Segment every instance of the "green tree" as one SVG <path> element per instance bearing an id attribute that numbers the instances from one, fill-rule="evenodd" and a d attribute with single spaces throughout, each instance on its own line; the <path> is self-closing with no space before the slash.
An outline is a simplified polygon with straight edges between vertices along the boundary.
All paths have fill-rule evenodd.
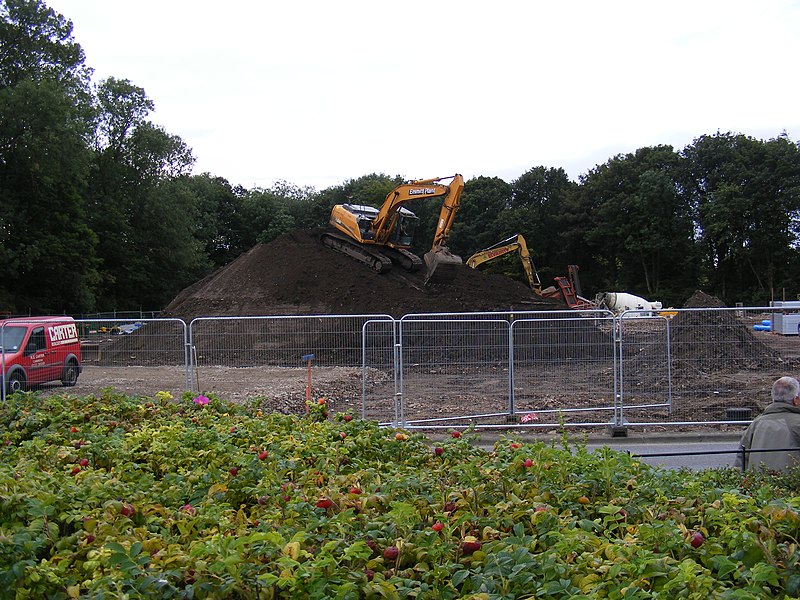
<path id="1" fill-rule="evenodd" d="M 12 88 L 24 81 L 39 81 L 46 80 L 59 84 L 62 89 L 71 91 L 71 95 L 86 95 L 91 71 L 85 64 L 85 57 L 82 47 L 73 39 L 73 23 L 49 8 L 41 0 L 1 0 L 0 5 L 0 88 Z"/>
<path id="2" fill-rule="evenodd" d="M 543 285 L 547 286 L 555 276 L 566 274 L 566 265 L 574 263 L 574 258 L 569 255 L 559 235 L 563 228 L 563 203 L 566 196 L 576 185 L 563 169 L 539 166 L 531 169 L 512 182 L 512 197 L 510 208 L 500 216 L 504 230 L 513 233 L 520 233 L 525 237 L 532 257 L 540 273 Z"/>
<path id="3" fill-rule="evenodd" d="M 83 64 L 83 51 L 72 38 L 72 24 L 37 1 L 12 0 L 0 4 L 0 179 L 0 275 L 4 283 L 0 297 L 0 308 L 14 312 L 78 312 L 92 308 L 95 302 L 94 291 L 97 279 L 95 256 L 96 237 L 87 225 L 84 199 L 90 157 L 86 146 L 90 133 L 91 109 L 87 84 L 89 71 Z"/>
<path id="4" fill-rule="evenodd" d="M 96 168 L 92 185 L 93 198 L 92 227 L 100 239 L 99 254 L 102 259 L 101 307 L 108 309 L 137 305 L 146 308 L 159 308 L 148 304 L 177 290 L 176 285 L 203 265 L 203 247 L 194 235 L 200 214 L 183 193 L 170 196 L 163 192 L 174 189 L 166 184 L 189 173 L 194 160 L 191 151 L 181 139 L 146 120 L 154 105 L 143 90 L 129 81 L 110 78 L 100 83 L 97 89 L 98 116 L 95 143 Z M 170 273 L 161 267 L 170 265 Z"/>
<path id="5" fill-rule="evenodd" d="M 592 170 L 582 178 L 580 186 L 571 192 L 565 200 L 563 238 L 575 257 L 581 257 L 578 263 L 594 291 L 614 290 L 626 291 L 670 303 L 683 300 L 688 289 L 694 289 L 698 269 L 694 241 L 694 230 L 690 212 L 678 184 L 680 158 L 670 146 L 640 148 L 635 153 L 617 156 Z"/>
<path id="6" fill-rule="evenodd" d="M 711 136 L 701 136 L 683 150 L 685 160 L 684 189 L 695 215 L 705 260 L 705 270 L 713 291 L 726 301 L 765 304 L 774 289 L 786 286 L 796 288 L 798 283 L 796 267 L 798 260 L 797 238 L 798 215 L 800 208 L 800 153 L 797 146 L 785 136 L 765 141 L 739 134 L 718 134 Z"/>
<path id="7" fill-rule="evenodd" d="M 253 190 L 243 197 L 242 209 L 245 224 L 243 236 L 244 247 L 249 248 L 258 243 L 268 243 L 295 227 L 295 222 L 284 199 L 267 190 Z"/>
<path id="8" fill-rule="evenodd" d="M 203 174 L 180 179 L 181 185 L 185 186 L 194 199 L 197 212 L 197 220 L 195 228 L 195 237 L 200 243 L 213 268 L 217 268 L 230 262 L 247 249 L 244 234 L 246 227 L 246 216 L 243 211 L 243 199 L 247 192 L 240 188 L 233 188 L 227 180 L 205 173 Z"/>
<path id="9" fill-rule="evenodd" d="M 475 252 L 493 245 L 517 232 L 505 230 L 499 216 L 510 207 L 512 199 L 512 187 L 505 181 L 497 177 L 480 177 L 467 180 L 461 197 L 461 205 L 453 224 L 450 242 L 450 249 L 465 260 Z M 431 244 L 435 226 L 435 219 L 431 225 Z M 442 205 L 438 205 L 436 209 L 436 218 Z"/>

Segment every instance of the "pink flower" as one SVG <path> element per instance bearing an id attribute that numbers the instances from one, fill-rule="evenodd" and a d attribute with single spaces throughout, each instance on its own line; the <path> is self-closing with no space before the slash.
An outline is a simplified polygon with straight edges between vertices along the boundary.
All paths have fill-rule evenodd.
<path id="1" fill-rule="evenodd" d="M 199 395 L 193 399 L 193 403 L 200 405 L 207 405 L 209 402 L 209 398 L 203 395 Z"/>
<path id="2" fill-rule="evenodd" d="M 535 413 L 528 413 L 523 416 L 520 420 L 521 423 L 528 423 L 539 420 L 538 419 L 538 415 Z"/>

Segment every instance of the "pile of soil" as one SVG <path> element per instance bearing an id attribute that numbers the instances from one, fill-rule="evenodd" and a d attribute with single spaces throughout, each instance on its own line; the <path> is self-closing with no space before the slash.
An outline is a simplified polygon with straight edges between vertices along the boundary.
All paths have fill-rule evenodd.
<path id="1" fill-rule="evenodd" d="M 669 323 L 669 336 L 670 364 L 677 386 L 685 378 L 707 377 L 711 374 L 730 373 L 746 370 L 771 369 L 782 360 L 780 354 L 755 337 L 752 331 L 737 315 L 736 310 L 687 310 L 677 314 Z M 642 383 L 654 377 L 666 377 L 666 371 L 658 365 L 667 364 L 666 347 L 659 339 L 660 331 L 641 331 L 634 325 L 625 324 L 626 347 L 630 350 L 641 349 L 634 354 L 626 354 L 624 363 L 626 376 L 634 383 Z M 698 289 L 683 305 L 682 309 L 719 309 L 728 308 L 722 301 Z"/>
<path id="2" fill-rule="evenodd" d="M 507 277 L 474 270 L 464 265 L 458 266 L 455 279 L 450 283 L 424 284 L 425 270 L 409 273 L 397 267 L 387 273 L 379 274 L 349 257 L 323 245 L 319 238 L 322 229 L 293 230 L 268 244 L 258 244 L 231 263 L 183 290 L 161 313 L 163 318 L 180 318 L 187 322 L 199 317 L 233 317 L 311 315 L 388 315 L 397 318 L 414 313 L 452 313 L 568 310 L 563 303 L 537 295 L 527 285 Z M 214 325 L 214 335 L 199 335 L 193 340 L 205 363 L 243 366 L 279 363 L 267 351 L 280 354 L 274 344 L 263 352 L 253 352 L 255 345 L 263 345 L 262 324 L 253 321 L 245 332 L 241 323 L 220 321 Z M 183 348 L 168 352 L 151 350 L 151 338 L 156 335 L 169 336 L 167 328 L 174 326 L 151 322 L 144 328 L 104 348 L 102 363 L 107 364 L 180 364 L 183 360 Z M 356 364 L 361 360 L 360 332 L 339 335 L 336 348 L 329 348 L 331 341 L 311 339 L 289 323 L 284 342 L 295 347 L 317 348 L 317 359 L 332 364 Z M 487 342 L 468 334 L 456 341 L 446 325 L 441 335 L 450 335 L 448 344 L 481 347 Z M 438 336 L 429 327 L 426 336 Z"/>
<path id="3" fill-rule="evenodd" d="M 678 313 L 670 325 L 670 341 L 677 367 L 688 366 L 698 369 L 710 368 L 719 369 L 721 365 L 731 370 L 764 368 L 774 365 L 780 355 L 756 338 L 750 328 L 737 317 L 736 311 L 725 310 L 723 311 L 691 311 Z M 725 304 L 718 299 L 698 290 L 687 301 L 682 308 L 686 309 L 725 308 Z M 699 340 L 710 340 L 718 343 L 698 343 Z"/>
<path id="4" fill-rule="evenodd" d="M 500 275 L 487 274 L 463 265 L 457 268 L 456 278 L 450 283 L 424 286 L 424 270 L 410 274 L 397 267 L 382 275 L 346 256 L 324 246 L 319 239 L 320 229 L 291 231 L 268 244 L 257 245 L 234 261 L 182 291 L 163 311 L 163 316 L 188 320 L 202 316 L 249 316 L 334 314 L 338 315 L 387 314 L 398 318 L 410 313 L 542 310 L 566 309 L 562 303 L 538 296 L 525 284 Z"/>

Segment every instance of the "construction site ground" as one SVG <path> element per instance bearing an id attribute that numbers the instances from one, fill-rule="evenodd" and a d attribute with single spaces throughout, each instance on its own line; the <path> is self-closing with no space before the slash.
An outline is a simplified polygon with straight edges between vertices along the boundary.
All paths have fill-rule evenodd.
<path id="1" fill-rule="evenodd" d="M 424 273 L 406 273 L 394 268 L 389 274 L 377 274 L 349 258 L 323 246 L 318 239 L 319 230 L 296 230 L 268 244 L 259 244 L 228 265 L 183 290 L 165 309 L 162 316 L 180 318 L 188 322 L 199 316 L 245 316 L 386 314 L 396 317 L 414 313 L 450 313 L 490 311 L 567 310 L 562 303 L 536 295 L 526 284 L 498 275 L 489 275 L 462 265 L 453 283 L 424 286 Z M 306 370 L 299 368 L 260 366 L 238 367 L 204 366 L 194 373 L 194 389 L 215 391 L 219 396 L 236 402 L 258 398 L 267 409 L 289 412 L 303 412 L 306 392 Z M 149 397 L 161 389 L 179 395 L 188 387 L 184 368 L 156 364 L 145 366 L 112 367 L 88 363 L 72 393 L 93 395 L 106 387 Z M 313 370 L 311 397 L 328 397 L 333 410 L 361 410 L 361 369 L 356 367 L 330 367 Z M 800 346 L 798 337 L 750 331 L 747 324 L 737 323 L 732 325 L 743 340 L 748 358 L 773 352 L 785 358 L 787 367 L 796 364 Z M 737 374 L 708 372 L 708 378 L 718 377 L 720 385 L 735 387 L 738 395 L 756 407 L 769 403 L 769 389 L 775 373 L 758 371 L 751 366 Z M 481 399 L 473 394 L 467 399 L 454 393 L 450 400 L 438 393 L 429 400 L 418 396 L 416 410 L 437 417 L 461 413 L 467 400 L 473 412 L 498 409 L 496 399 L 481 407 Z M 374 395 L 393 394 L 388 373 L 370 373 L 368 384 Z M 719 306 L 720 302 L 699 292 L 691 299 L 694 307 Z M 44 394 L 63 389 L 53 384 L 41 387 Z M 588 399 L 569 398 L 572 403 Z M 720 352 L 730 351 L 721 344 Z"/>

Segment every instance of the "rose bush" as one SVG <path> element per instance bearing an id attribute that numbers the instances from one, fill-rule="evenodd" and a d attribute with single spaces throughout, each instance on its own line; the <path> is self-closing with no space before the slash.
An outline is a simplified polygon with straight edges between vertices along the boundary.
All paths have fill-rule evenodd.
<path id="1" fill-rule="evenodd" d="M 100 397 L 13 395 L 0 410 L 0 593 L 2 597 L 257 598 L 463 598 L 782 598 L 800 593 L 800 508 L 792 478 L 725 470 L 697 472 L 660 470 L 608 449 L 589 453 L 580 443 L 532 444 L 503 438 L 490 453 L 475 447 L 469 432 L 442 442 L 437 453 L 419 433 L 378 428 L 374 423 L 337 415 L 321 420 L 321 409 L 306 416 L 258 415 L 251 406 L 229 405 L 207 393 L 203 403 L 156 394 L 153 398 L 131 398 L 108 391 Z"/>

